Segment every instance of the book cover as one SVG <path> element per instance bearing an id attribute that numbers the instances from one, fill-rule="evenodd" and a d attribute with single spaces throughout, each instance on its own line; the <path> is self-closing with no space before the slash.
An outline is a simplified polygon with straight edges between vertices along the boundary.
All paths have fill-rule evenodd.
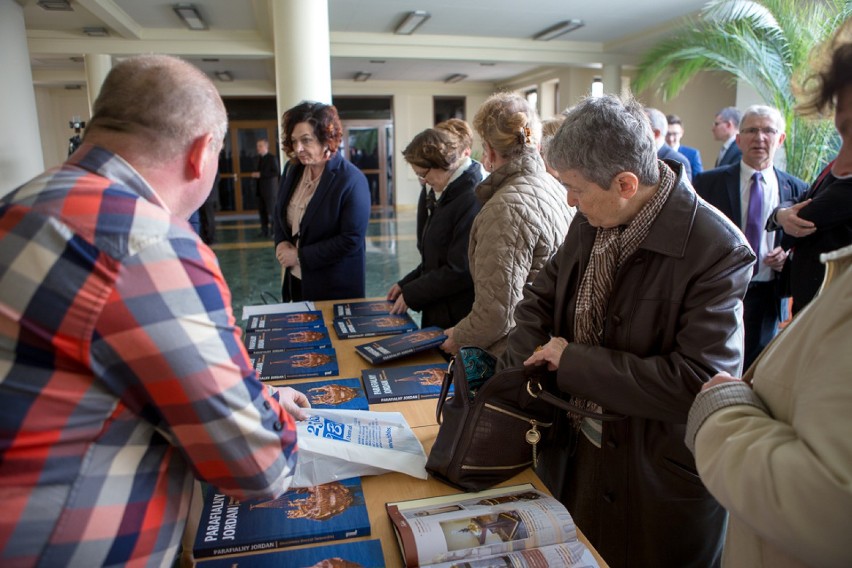
<path id="1" fill-rule="evenodd" d="M 439 346 L 447 339 L 441 328 L 434 326 L 415 331 L 355 346 L 356 352 L 372 364 L 376 364 L 391 360 Z"/>
<path id="2" fill-rule="evenodd" d="M 389 314 L 394 302 L 383 300 L 379 301 L 364 301 L 333 304 L 333 309 L 334 319 L 346 317 L 353 317 Z"/>
<path id="3" fill-rule="evenodd" d="M 417 325 L 408 314 L 394 315 L 385 314 L 380 315 L 338 318 L 333 321 L 333 326 L 339 339 L 346 339 L 407 333 L 418 329 Z"/>
<path id="4" fill-rule="evenodd" d="M 238 557 L 221 558 L 207 561 L 202 564 L 202 568 L 271 568 L 294 567 L 327 568 L 383 568 L 387 565 L 384 559 L 380 539 L 366 540 L 324 545 L 293 550 L 284 550 Z"/>
<path id="5" fill-rule="evenodd" d="M 339 371 L 335 349 L 320 349 L 293 350 L 269 353 L 260 352 L 250 355 L 250 359 L 259 379 L 264 380 L 287 379 L 338 375 Z"/>
<path id="6" fill-rule="evenodd" d="M 569 512 L 558 500 L 538 490 L 531 483 L 492 489 L 481 492 L 450 495 L 385 504 L 407 566 L 446 568 L 453 566 L 481 567 L 506 566 L 529 568 L 597 566 L 593 556 L 578 539 L 576 527 Z"/>
<path id="7" fill-rule="evenodd" d="M 244 336 L 244 342 L 248 353 L 282 351 L 296 349 L 303 349 L 332 348 L 332 342 L 325 327 L 319 328 L 294 328 L 247 332 Z"/>
<path id="8" fill-rule="evenodd" d="M 212 486 L 206 487 L 201 515 L 193 551 L 196 558 L 257 551 L 318 542 L 344 539 L 370 535 L 370 524 L 360 479 L 353 478 L 322 485 L 288 491 L 277 498 L 240 501 L 226 496 Z"/>
<path id="9" fill-rule="evenodd" d="M 345 379 L 338 379 L 297 383 L 289 385 L 307 396 L 312 408 L 325 408 L 359 410 L 369 410 L 368 400 L 358 378 L 347 378 Z"/>
<path id="10" fill-rule="evenodd" d="M 425 364 L 386 368 L 366 369 L 362 371 L 362 378 L 368 402 L 372 404 L 386 402 L 435 398 L 439 397 L 446 370 L 446 364 Z M 451 385 L 449 393 L 454 392 Z"/>
<path id="11" fill-rule="evenodd" d="M 293 312 L 289 313 L 267 314 L 254 315 L 249 317 L 246 323 L 246 331 L 294 328 L 294 327 L 309 328 L 325 327 L 322 311 L 316 310 L 315 311 Z"/>

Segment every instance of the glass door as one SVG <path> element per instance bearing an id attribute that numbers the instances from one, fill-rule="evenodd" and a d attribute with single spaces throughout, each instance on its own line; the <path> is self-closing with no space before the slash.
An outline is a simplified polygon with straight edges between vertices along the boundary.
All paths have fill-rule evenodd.
<path id="1" fill-rule="evenodd" d="M 342 122 L 344 130 L 343 143 L 344 155 L 366 175 L 370 189 L 372 207 L 384 210 L 392 210 L 395 203 L 393 181 L 393 128 L 391 120 L 346 120 Z"/>
<path id="2" fill-rule="evenodd" d="M 275 121 L 235 121 L 229 124 L 229 131 L 224 142 L 220 163 L 219 203 L 221 211 L 235 214 L 257 212 L 256 179 L 250 176 L 256 170 L 258 158 L 256 143 L 263 138 L 269 141 L 269 152 L 279 155 L 278 127 Z"/>

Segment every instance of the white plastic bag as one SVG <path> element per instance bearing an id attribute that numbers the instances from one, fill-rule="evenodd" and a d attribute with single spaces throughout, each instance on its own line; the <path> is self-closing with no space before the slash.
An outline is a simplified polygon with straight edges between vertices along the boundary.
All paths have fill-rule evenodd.
<path id="1" fill-rule="evenodd" d="M 422 479 L 427 479 L 425 451 L 401 413 L 349 410 L 309 409 L 309 420 L 297 422 L 298 444 L 298 458 L 291 487 L 306 487 L 364 475 L 377 475 L 392 471 L 400 472 Z"/>

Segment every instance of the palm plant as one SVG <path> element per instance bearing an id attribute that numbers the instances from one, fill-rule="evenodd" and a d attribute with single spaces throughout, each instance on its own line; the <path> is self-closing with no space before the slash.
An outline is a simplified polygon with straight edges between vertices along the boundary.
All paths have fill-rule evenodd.
<path id="1" fill-rule="evenodd" d="M 639 92 L 653 85 L 664 100 L 676 96 L 697 73 L 710 70 L 723 71 L 753 87 L 766 103 L 779 109 L 787 122 L 787 171 L 805 180 L 814 180 L 820 168 L 836 151 L 833 125 L 826 119 L 811 120 L 795 113 L 795 85 L 801 84 L 810 73 L 809 61 L 814 48 L 824 43 L 846 18 L 852 14 L 852 0 L 714 0 L 707 3 L 698 17 L 687 19 L 682 28 L 650 50 L 645 56 L 633 83 L 634 90 Z"/>

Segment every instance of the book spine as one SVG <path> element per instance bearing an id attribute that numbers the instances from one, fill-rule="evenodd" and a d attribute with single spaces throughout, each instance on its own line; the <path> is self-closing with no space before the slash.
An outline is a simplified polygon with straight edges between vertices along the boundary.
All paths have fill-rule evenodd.
<path id="1" fill-rule="evenodd" d="M 340 373 L 338 369 L 332 369 L 319 372 L 310 371 L 287 374 L 281 374 L 269 376 L 261 376 L 257 377 L 262 381 L 279 380 L 306 378 L 330 376 L 334 376 Z"/>
<path id="2" fill-rule="evenodd" d="M 253 551 L 274 549 L 280 547 L 277 540 L 264 541 L 239 545 L 218 546 L 207 548 L 193 549 L 193 557 L 197 559 L 208 558 L 230 554 L 243 553 Z"/>
<path id="3" fill-rule="evenodd" d="M 288 351 L 308 349 L 328 349 L 333 348 L 333 344 L 329 342 L 314 345 L 310 345 L 306 347 L 304 345 L 270 348 L 257 348 L 251 349 L 247 348 L 247 352 L 251 355 L 255 355 L 277 353 Z"/>
<path id="4" fill-rule="evenodd" d="M 372 397 L 368 396 L 368 401 L 370 404 L 379 403 L 384 403 L 416 400 L 438 398 L 438 393 L 433 394 L 413 393 L 414 394 L 398 395 L 376 396 Z"/>

